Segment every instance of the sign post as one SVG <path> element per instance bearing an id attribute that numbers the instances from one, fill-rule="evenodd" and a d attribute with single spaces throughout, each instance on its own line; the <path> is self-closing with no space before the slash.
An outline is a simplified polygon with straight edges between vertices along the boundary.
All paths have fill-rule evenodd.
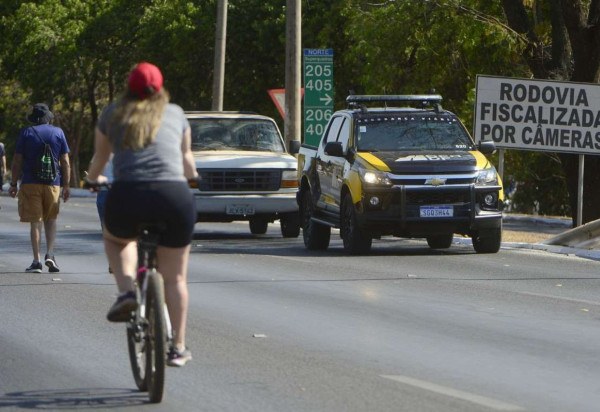
<path id="1" fill-rule="evenodd" d="M 333 112 L 333 49 L 304 49 L 304 143 L 313 146 L 317 146 L 320 140 L 326 126 Z"/>

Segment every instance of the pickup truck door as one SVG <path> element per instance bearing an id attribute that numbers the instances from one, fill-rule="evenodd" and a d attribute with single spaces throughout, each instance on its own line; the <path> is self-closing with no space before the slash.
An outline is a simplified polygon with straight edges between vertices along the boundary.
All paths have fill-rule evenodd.
<path id="1" fill-rule="evenodd" d="M 342 157 L 336 156 L 338 157 L 331 156 L 331 195 L 334 202 L 331 208 L 334 212 L 339 213 L 341 206 L 341 193 L 344 180 L 344 172 L 345 168 L 348 163 L 346 155 L 348 152 L 348 145 L 350 138 L 351 122 L 351 118 L 344 117 L 344 121 L 341 125 L 336 142 L 341 143 L 344 156 Z"/>
<path id="2" fill-rule="evenodd" d="M 321 142 L 318 149 L 316 160 L 316 171 L 318 178 L 321 191 L 319 199 L 317 203 L 318 207 L 327 210 L 335 210 L 335 192 L 334 187 L 338 185 L 334 181 L 334 170 L 339 162 L 339 158 L 326 154 L 324 149 L 327 142 L 336 142 L 345 119 L 341 116 L 337 116 L 332 118 Z M 339 197 L 339 193 L 336 195 Z"/>

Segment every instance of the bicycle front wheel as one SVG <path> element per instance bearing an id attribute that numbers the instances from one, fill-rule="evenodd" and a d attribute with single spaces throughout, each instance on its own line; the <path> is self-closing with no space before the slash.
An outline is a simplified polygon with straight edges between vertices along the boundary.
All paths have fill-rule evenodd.
<path id="1" fill-rule="evenodd" d="M 146 369 L 146 378 L 150 401 L 154 403 L 160 403 L 163 397 L 165 374 L 166 342 L 167 336 L 164 306 L 165 308 L 164 285 L 162 275 L 155 271 L 149 272 L 146 306 L 146 318 L 148 322 L 147 332 Z"/>

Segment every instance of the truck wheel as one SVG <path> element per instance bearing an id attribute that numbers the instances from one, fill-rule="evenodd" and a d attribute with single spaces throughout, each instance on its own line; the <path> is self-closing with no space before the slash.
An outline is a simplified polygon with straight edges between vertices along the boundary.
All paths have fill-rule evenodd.
<path id="1" fill-rule="evenodd" d="M 300 213 L 288 213 L 283 215 L 280 219 L 281 233 L 284 238 L 294 238 L 299 236 L 300 230 Z"/>
<path id="2" fill-rule="evenodd" d="M 249 221 L 249 225 L 251 233 L 254 234 L 265 234 L 267 230 L 268 224 L 268 220 L 264 218 L 251 218 Z"/>
<path id="3" fill-rule="evenodd" d="M 357 225 L 355 209 L 352 200 L 351 196 L 349 193 L 345 195 L 342 206 L 342 212 L 340 229 L 340 233 L 343 240 L 344 249 L 348 253 L 355 255 L 369 252 L 372 245 L 372 237 L 365 234 Z"/>
<path id="4" fill-rule="evenodd" d="M 430 248 L 435 249 L 446 249 L 450 247 L 452 243 L 453 238 L 453 234 L 451 234 L 431 236 L 427 237 L 427 242 Z"/>
<path id="5" fill-rule="evenodd" d="M 499 251 L 501 243 L 501 228 L 497 228 L 475 233 L 472 237 L 472 243 L 476 253 L 496 253 Z"/>
<path id="6" fill-rule="evenodd" d="M 314 221 L 311 218 L 314 212 L 314 206 L 312 202 L 312 198 L 309 190 L 304 190 L 302 196 L 301 213 L 303 237 L 305 247 L 309 250 L 325 250 L 328 248 L 330 240 L 331 229 L 330 227 Z"/>

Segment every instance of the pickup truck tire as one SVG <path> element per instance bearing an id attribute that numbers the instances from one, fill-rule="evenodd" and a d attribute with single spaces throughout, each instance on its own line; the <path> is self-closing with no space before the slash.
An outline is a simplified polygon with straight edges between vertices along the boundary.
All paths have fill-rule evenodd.
<path id="1" fill-rule="evenodd" d="M 267 230 L 268 224 L 268 220 L 264 218 L 251 218 L 249 221 L 249 225 L 251 233 L 254 234 L 265 234 Z"/>
<path id="2" fill-rule="evenodd" d="M 331 227 L 322 224 L 314 221 L 311 218 L 313 214 L 314 208 L 312 201 L 312 197 L 309 190 L 304 190 L 302 194 L 301 214 L 303 237 L 305 247 L 309 250 L 326 250 L 329 246 L 331 231 Z"/>
<path id="3" fill-rule="evenodd" d="M 370 251 L 372 244 L 372 236 L 367 235 L 359 228 L 357 224 L 355 208 L 350 194 L 346 194 L 342 204 L 342 214 L 340 224 L 340 233 L 342 237 L 345 251 L 350 254 L 354 255 L 367 253 Z"/>
<path id="4" fill-rule="evenodd" d="M 452 243 L 453 239 L 453 234 L 440 235 L 430 236 L 426 238 L 428 244 L 430 248 L 435 249 L 446 249 L 450 247 Z"/>
<path id="5" fill-rule="evenodd" d="M 299 236 L 300 232 L 300 213 L 287 213 L 282 215 L 280 219 L 280 224 L 282 236 L 285 238 L 294 238 Z"/>
<path id="6" fill-rule="evenodd" d="M 501 228 L 495 228 L 482 231 L 477 233 L 472 236 L 472 243 L 475 250 L 477 254 L 488 253 L 496 253 L 499 251 L 501 244 Z"/>

